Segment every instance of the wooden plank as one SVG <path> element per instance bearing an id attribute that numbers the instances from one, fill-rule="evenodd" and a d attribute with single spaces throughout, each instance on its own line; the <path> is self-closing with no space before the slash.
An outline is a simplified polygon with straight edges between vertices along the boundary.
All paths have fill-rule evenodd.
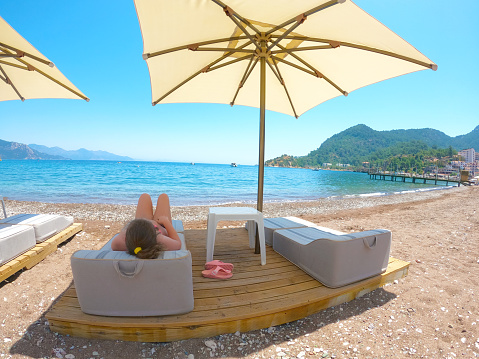
<path id="1" fill-rule="evenodd" d="M 41 243 L 39 243 L 33 248 L 13 260 L 8 262 L 0 267 L 0 282 L 6 279 L 12 275 L 23 269 L 30 269 L 56 250 L 59 244 L 70 238 L 82 230 L 82 223 L 74 223 L 66 229 Z"/>
<path id="2" fill-rule="evenodd" d="M 355 293 L 349 293 L 333 298 L 327 298 L 313 302 L 309 302 L 301 306 L 297 306 L 292 310 L 284 309 L 269 313 L 255 313 L 253 308 L 249 311 L 254 313 L 247 318 L 230 320 L 219 320 L 213 318 L 196 325 L 191 325 L 180 323 L 180 317 L 168 318 L 172 320 L 171 324 L 158 322 L 166 317 L 143 318 L 144 320 L 151 319 L 145 325 L 140 327 L 137 318 L 120 318 L 122 323 L 112 320 L 101 325 L 97 323 L 86 322 L 58 321 L 48 317 L 50 324 L 51 330 L 64 334 L 89 338 L 108 339 L 148 342 L 161 342 L 213 336 L 227 333 L 242 332 L 275 326 L 303 318 L 318 311 L 355 298 L 358 294 L 377 289 L 377 284 L 359 286 Z"/>

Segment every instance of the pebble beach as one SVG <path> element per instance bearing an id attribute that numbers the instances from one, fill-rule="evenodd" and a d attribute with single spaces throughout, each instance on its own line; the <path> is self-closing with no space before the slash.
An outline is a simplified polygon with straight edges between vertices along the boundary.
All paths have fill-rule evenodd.
<path id="1" fill-rule="evenodd" d="M 314 201 L 267 203 L 263 206 L 265 217 L 296 216 L 339 231 L 352 232 L 377 228 L 388 228 L 393 234 L 391 256 L 410 262 L 409 275 L 352 301 L 322 311 L 295 322 L 251 332 L 227 334 L 212 338 L 194 339 L 168 343 L 143 343 L 88 339 L 65 336 L 50 331 L 45 315 L 51 305 L 70 285 L 72 278 L 69 260 L 72 253 L 79 249 L 98 249 L 134 215 L 135 205 L 49 203 L 6 200 L 8 216 L 20 213 L 52 213 L 73 216 L 76 222 L 83 222 L 83 231 L 31 269 L 21 272 L 0 283 L 1 327 L 0 358 L 177 358 L 184 359 L 213 358 L 385 358 L 479 358 L 479 214 L 477 209 L 479 201 L 479 187 L 475 186 L 381 196 L 342 198 L 325 198 Z M 173 218 L 182 220 L 186 229 L 206 228 L 208 206 L 172 207 Z"/>

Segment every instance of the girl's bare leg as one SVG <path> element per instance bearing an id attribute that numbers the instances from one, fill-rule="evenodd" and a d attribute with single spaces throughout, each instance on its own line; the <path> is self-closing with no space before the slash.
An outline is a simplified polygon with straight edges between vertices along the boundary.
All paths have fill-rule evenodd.
<path id="1" fill-rule="evenodd" d="M 169 198 L 167 194 L 163 193 L 158 198 L 156 209 L 153 218 L 155 221 L 158 217 L 162 216 L 166 216 L 169 220 L 172 223 L 172 219 L 171 212 Z"/>
<path id="2" fill-rule="evenodd" d="M 153 208 L 152 201 L 150 195 L 143 193 L 140 197 L 138 201 L 135 217 L 135 219 L 140 218 L 151 219 L 152 221 L 153 217 Z"/>

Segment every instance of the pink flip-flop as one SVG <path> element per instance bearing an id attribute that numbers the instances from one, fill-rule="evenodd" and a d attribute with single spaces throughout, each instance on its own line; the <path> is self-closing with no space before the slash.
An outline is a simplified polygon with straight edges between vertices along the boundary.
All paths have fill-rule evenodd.
<path id="1" fill-rule="evenodd" d="M 218 266 L 219 267 L 226 269 L 224 270 L 232 271 L 234 267 L 234 265 L 230 263 L 226 263 L 219 260 L 213 260 L 211 261 L 206 263 L 205 265 L 205 269 L 213 269 Z"/>
<path id="2" fill-rule="evenodd" d="M 207 278 L 222 279 L 227 279 L 232 277 L 233 275 L 230 270 L 227 270 L 219 266 L 216 266 L 216 267 L 202 271 L 202 275 Z"/>

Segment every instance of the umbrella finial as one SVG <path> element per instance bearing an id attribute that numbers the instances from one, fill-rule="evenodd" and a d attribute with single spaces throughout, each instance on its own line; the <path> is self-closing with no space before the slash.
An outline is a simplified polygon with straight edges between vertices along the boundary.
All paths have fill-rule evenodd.
<path id="1" fill-rule="evenodd" d="M 53 62 L 49 62 L 48 66 L 52 68 L 55 67 L 54 63 Z"/>
<path id="2" fill-rule="evenodd" d="M 437 71 L 438 67 L 438 65 L 436 64 L 431 64 L 431 68 L 433 71 Z"/>
<path id="3" fill-rule="evenodd" d="M 150 54 L 148 53 L 146 53 L 142 55 L 143 60 L 147 60 L 148 59 Z"/>

